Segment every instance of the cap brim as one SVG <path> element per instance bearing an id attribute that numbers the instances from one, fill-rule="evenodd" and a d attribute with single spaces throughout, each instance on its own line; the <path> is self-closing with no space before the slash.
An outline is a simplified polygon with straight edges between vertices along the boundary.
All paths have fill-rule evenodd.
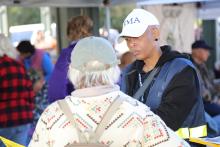
<path id="1" fill-rule="evenodd" d="M 122 31 L 119 35 L 118 39 L 117 39 L 119 43 L 123 41 L 124 39 L 124 37 L 139 37 L 144 34 L 144 33 L 146 30 L 148 26 L 137 24 L 139 25 L 131 25 L 124 27 Z"/>

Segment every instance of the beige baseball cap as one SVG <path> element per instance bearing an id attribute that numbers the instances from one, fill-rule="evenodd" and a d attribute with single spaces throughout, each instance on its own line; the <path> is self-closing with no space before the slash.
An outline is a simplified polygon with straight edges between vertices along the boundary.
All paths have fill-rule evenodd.
<path id="1" fill-rule="evenodd" d="M 71 54 L 71 66 L 76 69 L 83 72 L 88 71 L 99 71 L 107 69 L 116 65 L 120 63 L 116 56 L 115 50 L 109 41 L 101 37 L 90 36 L 82 39 L 78 41 Z"/>

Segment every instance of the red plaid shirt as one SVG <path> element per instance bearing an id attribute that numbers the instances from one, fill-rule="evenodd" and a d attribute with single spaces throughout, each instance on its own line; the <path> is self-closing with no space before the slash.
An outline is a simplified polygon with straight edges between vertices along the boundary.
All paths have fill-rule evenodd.
<path id="1" fill-rule="evenodd" d="M 9 127 L 20 125 L 32 122 L 33 118 L 34 100 L 34 94 L 31 81 L 30 80 L 23 66 L 14 60 L 10 58 L 7 56 L 2 56 L 4 57 L 0 57 L 0 128 Z"/>

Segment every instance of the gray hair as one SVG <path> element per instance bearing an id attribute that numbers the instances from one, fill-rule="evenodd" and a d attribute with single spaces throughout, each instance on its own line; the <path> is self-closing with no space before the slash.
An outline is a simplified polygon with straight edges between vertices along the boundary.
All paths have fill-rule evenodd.
<path id="1" fill-rule="evenodd" d="M 107 85 L 113 85 L 117 83 L 119 79 L 120 75 L 120 69 L 117 65 L 104 70 L 91 71 L 87 71 L 83 72 L 78 70 L 74 68 L 70 65 L 69 68 L 68 73 L 68 77 L 70 81 L 71 81 L 74 86 L 75 89 L 87 88 L 91 87 Z M 98 67 L 101 64 L 97 64 Z"/>
<path id="2" fill-rule="evenodd" d="M 18 55 L 17 51 L 16 51 L 11 42 L 5 35 L 0 33 L 0 57 L 4 56 L 5 55 L 6 55 L 14 59 L 16 59 L 17 55 Z"/>

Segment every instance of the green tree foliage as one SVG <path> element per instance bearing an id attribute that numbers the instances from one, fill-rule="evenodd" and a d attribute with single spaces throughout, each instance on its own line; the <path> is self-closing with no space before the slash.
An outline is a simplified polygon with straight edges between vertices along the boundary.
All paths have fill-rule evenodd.
<path id="1" fill-rule="evenodd" d="M 120 32 L 122 28 L 122 25 L 123 21 L 130 11 L 134 8 L 136 7 L 133 5 L 118 5 L 120 6 L 115 6 L 110 8 L 111 18 L 111 27 L 116 29 Z M 100 8 L 100 26 L 104 26 L 105 24 L 104 25 L 105 19 L 105 8 Z"/>
<path id="2" fill-rule="evenodd" d="M 40 15 L 40 10 L 39 8 L 35 8 L 19 7 L 8 7 L 8 14 L 9 22 L 9 26 L 21 25 L 28 24 L 40 23 L 41 20 Z"/>

